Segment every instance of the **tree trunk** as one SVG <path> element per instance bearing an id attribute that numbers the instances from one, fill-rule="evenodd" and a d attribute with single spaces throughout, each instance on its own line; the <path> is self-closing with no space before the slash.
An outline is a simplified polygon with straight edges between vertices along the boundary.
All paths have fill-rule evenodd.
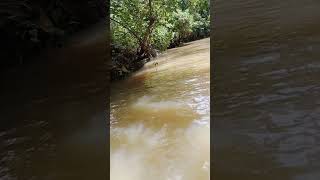
<path id="1" fill-rule="evenodd" d="M 142 42 L 140 44 L 140 50 L 138 54 L 138 55 L 144 57 L 142 56 L 150 57 L 151 55 L 150 50 L 151 52 L 151 48 L 150 41 L 151 37 L 156 21 L 156 19 L 153 13 L 152 2 L 152 0 L 149 0 L 148 2 L 149 10 L 149 14 L 148 21 L 149 19 L 148 26 L 145 33 L 143 39 L 142 37 Z"/>

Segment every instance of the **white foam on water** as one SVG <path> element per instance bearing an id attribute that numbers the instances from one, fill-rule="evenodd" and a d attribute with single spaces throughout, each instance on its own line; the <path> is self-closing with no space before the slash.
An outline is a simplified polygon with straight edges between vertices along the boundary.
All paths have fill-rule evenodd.
<path id="1" fill-rule="evenodd" d="M 117 138 L 117 141 L 111 141 L 111 146 L 116 146 L 116 148 L 111 147 L 111 162 L 110 160 L 111 166 L 110 176 L 112 180 L 139 180 L 148 179 L 148 177 L 151 177 L 156 174 L 155 167 L 153 164 L 148 162 L 152 159 L 157 149 L 164 145 L 163 137 L 164 139 L 165 128 L 157 131 L 153 131 L 150 129 L 145 128 L 142 124 L 136 124 L 138 125 L 133 125 L 127 128 L 115 128 L 111 130 L 112 137 Z"/>
<path id="2" fill-rule="evenodd" d="M 135 102 L 126 108 L 124 108 L 120 111 L 119 109 L 115 117 L 119 122 L 123 122 L 124 125 L 130 124 L 134 124 L 144 122 L 144 125 L 160 128 L 164 125 L 168 125 L 172 127 L 174 126 L 179 127 L 185 127 L 189 125 L 192 121 L 199 118 L 199 114 L 193 110 L 191 105 L 177 101 L 170 101 L 160 100 L 155 97 L 149 96 L 145 96 L 140 98 Z"/>
<path id="3" fill-rule="evenodd" d="M 146 117 L 152 117 L 156 118 L 161 119 L 164 121 L 174 119 L 178 121 L 181 120 L 190 119 L 194 119 L 198 118 L 198 114 L 193 110 L 191 106 L 185 103 L 180 102 L 176 101 L 161 101 L 157 100 L 153 97 L 148 96 L 144 96 L 144 97 L 138 99 L 137 102 L 132 105 L 133 111 L 134 109 L 135 115 L 139 113 L 145 116 Z"/>
<path id="4" fill-rule="evenodd" d="M 137 124 L 124 128 L 115 128 L 111 130 L 111 180 L 147 180 L 151 179 L 156 180 L 205 180 L 209 179 L 210 139 L 209 127 L 195 124 L 185 129 L 181 129 L 171 130 L 165 127 L 158 129 L 151 129 L 141 124 Z"/>
<path id="5" fill-rule="evenodd" d="M 138 109 L 142 109 L 150 111 L 161 111 L 171 109 L 179 109 L 186 108 L 186 106 L 181 103 L 173 101 L 154 101 L 154 97 L 150 96 L 143 96 L 141 99 L 140 97 L 134 105 L 133 103 L 133 107 Z"/>

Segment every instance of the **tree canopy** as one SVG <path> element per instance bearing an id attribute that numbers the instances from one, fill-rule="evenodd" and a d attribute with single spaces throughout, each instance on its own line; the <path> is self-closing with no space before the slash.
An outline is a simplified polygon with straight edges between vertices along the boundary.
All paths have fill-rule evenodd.
<path id="1" fill-rule="evenodd" d="M 210 30 L 210 21 L 209 0 L 112 0 L 110 12 L 112 41 L 112 44 L 134 51 L 141 56 L 150 55 L 150 50 L 154 49 L 163 50 L 167 49 L 172 44 L 179 44 L 184 41 L 198 39 L 209 36 Z"/>

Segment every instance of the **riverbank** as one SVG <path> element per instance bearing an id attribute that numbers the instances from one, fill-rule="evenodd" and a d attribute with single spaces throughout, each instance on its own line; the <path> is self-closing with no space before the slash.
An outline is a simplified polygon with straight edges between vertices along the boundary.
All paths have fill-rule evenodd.
<path id="1" fill-rule="evenodd" d="M 171 48 L 183 46 L 184 43 L 210 36 L 210 14 L 209 1 L 205 0 L 189 1 L 168 1 L 164 2 L 148 0 L 139 2 L 137 1 L 132 2 L 126 1 L 111 1 L 110 6 L 110 31 L 112 56 L 111 73 L 111 80 L 118 80 L 127 78 L 131 74 L 142 68 L 144 64 L 156 57 L 159 53 Z"/>
<path id="2" fill-rule="evenodd" d="M 154 49 L 153 48 L 151 52 L 152 56 L 148 57 L 139 57 L 135 51 L 130 51 L 126 49 L 122 49 L 119 47 L 111 46 L 111 59 L 112 57 L 110 75 L 111 81 L 113 81 L 122 80 L 127 78 L 134 73 L 138 71 L 144 67 L 144 65 L 165 53 L 169 50 L 171 49 L 183 47 L 195 41 L 208 38 L 209 34 L 206 35 L 200 36 L 196 36 L 194 35 L 187 38 L 183 39 L 183 41 L 178 43 L 177 42 L 173 42 L 168 46 L 167 50 L 161 52 L 158 50 Z M 156 66 L 157 64 L 158 63 L 153 64 Z"/>

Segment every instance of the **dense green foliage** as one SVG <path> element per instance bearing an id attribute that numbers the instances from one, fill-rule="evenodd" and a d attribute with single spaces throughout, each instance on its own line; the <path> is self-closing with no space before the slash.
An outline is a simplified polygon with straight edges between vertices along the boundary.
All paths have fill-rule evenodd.
<path id="1" fill-rule="evenodd" d="M 111 24 L 112 44 L 115 46 L 124 48 L 128 51 L 134 52 L 141 57 L 150 57 L 153 49 L 164 50 L 170 47 L 178 46 L 181 42 L 199 39 L 210 35 L 210 29 L 209 25 L 210 23 L 209 0 L 111 0 Z"/>

